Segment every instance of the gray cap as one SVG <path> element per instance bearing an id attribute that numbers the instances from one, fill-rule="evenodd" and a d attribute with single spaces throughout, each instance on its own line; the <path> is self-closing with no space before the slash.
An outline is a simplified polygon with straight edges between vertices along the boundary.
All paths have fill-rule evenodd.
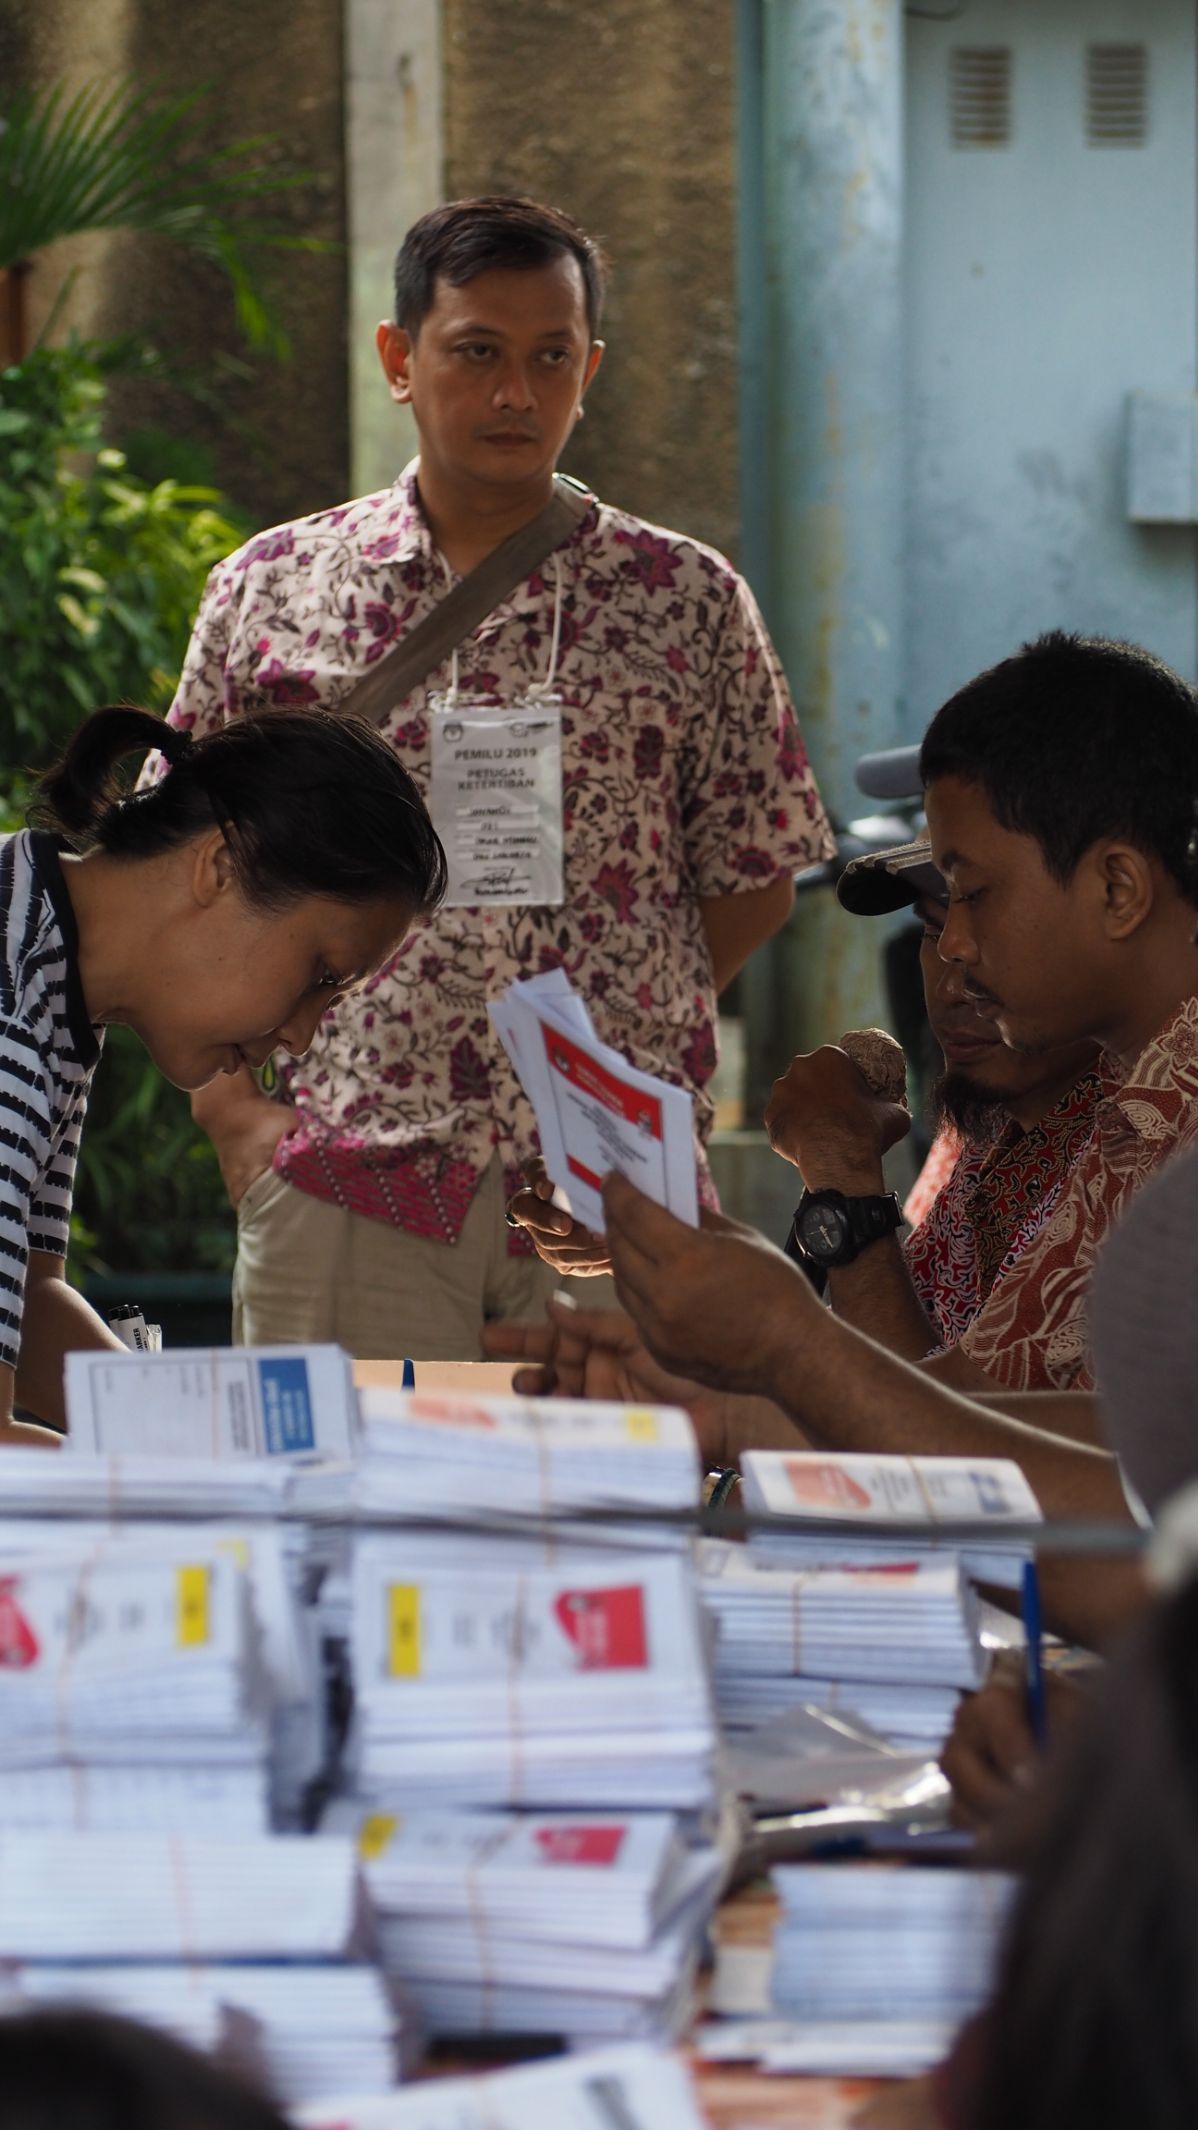
<path id="1" fill-rule="evenodd" d="M 948 891 L 943 877 L 933 863 L 929 840 L 924 838 L 852 860 L 837 881 L 837 894 L 842 906 L 855 914 L 874 915 L 887 913 L 912 904 L 921 897 L 945 902 Z"/>

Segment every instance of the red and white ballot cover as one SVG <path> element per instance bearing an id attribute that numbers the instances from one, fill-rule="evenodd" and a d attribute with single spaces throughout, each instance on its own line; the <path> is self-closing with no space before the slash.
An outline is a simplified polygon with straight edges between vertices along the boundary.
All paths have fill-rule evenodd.
<path id="1" fill-rule="evenodd" d="M 625 1175 L 652 1199 L 692 1226 L 698 1223 L 697 1176 L 694 1143 L 693 1097 L 686 1091 L 630 1065 L 618 1051 L 598 1040 L 584 1004 L 561 969 L 509 986 L 502 999 L 489 1005 L 490 1018 L 535 1112 L 543 1156 L 564 1205 L 586 1226 L 601 1233 L 605 1224 L 600 1186 L 612 1171 Z"/>
<path id="2" fill-rule="evenodd" d="M 1041 1509 L 1019 1466 L 1008 1459 L 751 1451 L 741 1460 L 745 1508 L 780 1518 L 778 1529 L 753 1533 L 753 1547 L 776 1557 L 866 1565 L 885 1559 L 914 1561 L 948 1548 L 958 1552 L 966 1572 L 1002 1584 L 1017 1584 L 1028 1546 L 1011 1542 L 1007 1526 L 1041 1522 Z M 902 1523 L 923 1525 L 926 1539 L 894 1541 L 887 1527 Z M 939 1525 L 970 1525 L 969 1538 L 943 1539 Z"/>

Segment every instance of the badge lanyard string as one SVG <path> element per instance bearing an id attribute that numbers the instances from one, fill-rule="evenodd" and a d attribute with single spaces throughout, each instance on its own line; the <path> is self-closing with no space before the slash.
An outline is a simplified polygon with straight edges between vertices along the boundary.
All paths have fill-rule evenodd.
<path id="1" fill-rule="evenodd" d="M 560 553 L 555 551 L 552 556 L 555 579 L 554 613 L 549 660 L 545 677 L 541 682 L 531 683 L 526 692 L 531 696 L 543 697 L 551 692 L 555 680 L 559 656 L 563 609 L 563 577 Z M 450 685 L 446 701 L 448 706 L 456 703 L 460 690 L 459 656 L 456 646 L 451 655 Z M 445 558 L 440 557 L 447 581 L 452 585 L 452 573 Z"/>

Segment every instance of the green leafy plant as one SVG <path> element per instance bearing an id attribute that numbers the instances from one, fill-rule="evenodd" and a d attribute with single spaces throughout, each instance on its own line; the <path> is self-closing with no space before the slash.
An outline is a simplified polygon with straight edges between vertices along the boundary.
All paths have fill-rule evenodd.
<path id="1" fill-rule="evenodd" d="M 311 184 L 309 173 L 281 170 L 268 159 L 275 143 L 263 136 L 212 149 L 204 140 L 204 114 L 212 92 L 204 87 L 176 96 L 127 83 L 86 85 L 69 99 L 61 86 L 42 94 L 20 91 L 5 102 L 0 120 L 0 269 L 15 268 L 62 237 L 104 230 L 128 230 L 167 237 L 214 263 L 230 282 L 240 327 L 251 346 L 283 354 L 287 339 L 261 289 L 261 253 L 281 248 L 314 251 L 328 248 L 319 240 L 289 232 L 261 208 L 289 190 Z"/>
<path id="2" fill-rule="evenodd" d="M 242 539 L 245 529 L 208 487 L 141 479 L 102 437 L 109 350 L 71 343 L 41 350 L 0 374 L 0 763 L 0 810 L 6 827 L 20 826 L 34 775 L 60 751 L 82 715 L 103 701 L 127 700 L 165 708 L 186 649 L 191 621 L 210 567 Z M 214 1154 L 192 1124 L 187 1099 L 163 1081 L 134 1037 L 113 1029 L 96 1077 L 81 1154 L 72 1268 L 76 1276 L 104 1269 L 224 1269 L 233 1259 L 232 1225 Z"/>

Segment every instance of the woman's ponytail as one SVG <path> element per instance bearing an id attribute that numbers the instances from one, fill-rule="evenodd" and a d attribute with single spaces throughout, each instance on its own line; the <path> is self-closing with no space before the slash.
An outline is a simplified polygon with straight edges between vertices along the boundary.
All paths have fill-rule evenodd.
<path id="1" fill-rule="evenodd" d="M 157 748 L 170 760 L 176 757 L 176 743 L 190 737 L 176 732 L 151 712 L 132 707 L 110 706 L 97 710 L 78 727 L 60 761 L 39 780 L 31 816 L 39 825 L 63 833 L 71 842 L 92 843 L 105 816 L 128 795 L 116 771 L 116 765 L 124 756 Z"/>

